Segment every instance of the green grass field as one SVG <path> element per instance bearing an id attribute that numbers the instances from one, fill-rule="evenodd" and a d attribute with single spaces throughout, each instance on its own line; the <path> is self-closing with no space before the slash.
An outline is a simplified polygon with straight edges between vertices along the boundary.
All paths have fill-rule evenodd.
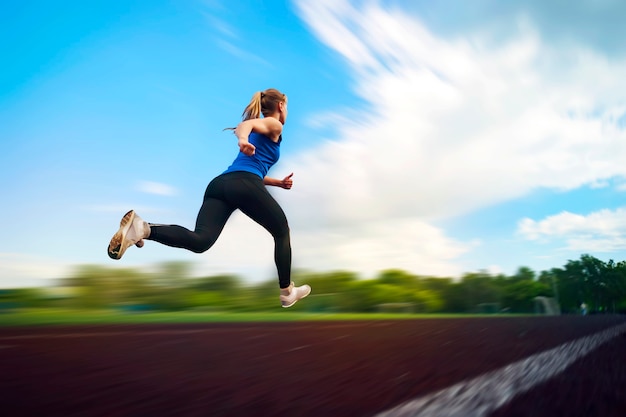
<path id="1" fill-rule="evenodd" d="M 340 320 L 374 320 L 397 319 L 418 319 L 485 317 L 485 315 L 473 315 L 465 314 L 461 315 L 443 314 L 385 314 L 381 313 L 359 314 L 302 313 L 295 311 L 279 309 L 275 312 L 234 313 L 216 312 L 159 312 L 137 313 L 123 313 L 112 310 L 73 310 L 51 309 L 26 309 L 17 311 L 0 313 L 0 326 L 62 325 L 115 324 L 146 324 L 231 322 L 287 322 L 291 321 Z M 487 317 L 498 317 L 497 315 L 490 315 Z M 501 317 L 511 317 L 514 315 L 506 315 Z"/>

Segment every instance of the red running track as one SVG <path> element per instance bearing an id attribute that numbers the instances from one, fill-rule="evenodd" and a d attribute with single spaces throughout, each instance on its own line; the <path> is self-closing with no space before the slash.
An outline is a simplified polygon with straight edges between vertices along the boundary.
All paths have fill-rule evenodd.
<path id="1" fill-rule="evenodd" d="M 216 324 L 42 327 L 0 328 L 0 414 L 8 416 L 178 416 L 372 416 L 401 404 L 563 344 L 626 322 L 622 316 L 437 319 L 423 320 Z M 572 364 L 559 375 L 518 396 L 495 412 L 492 416 L 626 416 L 626 337 L 623 333 Z"/>

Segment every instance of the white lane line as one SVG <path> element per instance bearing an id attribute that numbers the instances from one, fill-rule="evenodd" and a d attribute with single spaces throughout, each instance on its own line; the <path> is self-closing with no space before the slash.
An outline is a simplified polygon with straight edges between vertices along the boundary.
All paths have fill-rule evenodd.
<path id="1" fill-rule="evenodd" d="M 459 383 L 435 393 L 418 398 L 376 415 L 376 417 L 435 417 L 439 416 L 454 417 L 479 417 L 487 415 L 515 397 L 565 370 L 570 365 L 596 348 L 626 331 L 626 323 L 608 329 L 604 331 L 569 342 L 547 351 L 529 357 L 473 379 Z"/>

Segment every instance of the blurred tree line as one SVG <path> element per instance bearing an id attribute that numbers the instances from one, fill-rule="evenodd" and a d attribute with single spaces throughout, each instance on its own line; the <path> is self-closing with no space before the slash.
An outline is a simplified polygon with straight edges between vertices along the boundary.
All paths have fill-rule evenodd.
<path id="1" fill-rule="evenodd" d="M 419 276 L 400 270 L 385 270 L 373 279 L 362 279 L 354 273 L 347 271 L 320 273 L 302 271 L 294 273 L 293 280 L 298 283 L 309 283 L 313 289 L 311 296 L 295 307 L 300 311 L 321 312 L 379 312 L 450 313 L 492 313 L 496 312 L 529 313 L 535 310 L 535 297 L 551 297 L 557 300 L 563 313 L 579 313 L 582 302 L 586 304 L 590 312 L 626 312 L 626 262 L 602 261 L 589 255 L 583 255 L 577 260 L 570 260 L 562 267 L 536 273 L 528 267 L 520 267 L 513 276 L 493 275 L 483 271 L 464 274 L 460 279 Z M 0 307 L 14 306 L 29 307 L 51 306 L 92 309 L 113 308 L 130 311 L 157 310 L 191 310 L 244 312 L 249 311 L 275 310 L 279 304 L 277 278 L 255 285 L 247 285 L 236 275 L 224 275 L 196 278 L 190 276 L 191 264 L 180 262 L 169 262 L 161 265 L 157 272 L 145 272 L 134 269 L 121 269 L 92 265 L 78 267 L 70 277 L 60 280 L 55 292 L 45 289 L 0 290 Z"/>

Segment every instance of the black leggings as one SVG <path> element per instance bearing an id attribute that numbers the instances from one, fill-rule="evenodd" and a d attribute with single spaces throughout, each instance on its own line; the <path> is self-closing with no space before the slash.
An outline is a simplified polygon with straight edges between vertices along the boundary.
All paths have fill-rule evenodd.
<path id="1" fill-rule="evenodd" d="M 211 181 L 206 190 L 201 208 L 197 218 L 194 232 L 177 225 L 151 225 L 151 233 L 148 239 L 170 246 L 187 249 L 196 253 L 201 253 L 211 248 L 219 236 L 231 214 L 238 209 L 269 231 L 273 237 L 275 242 L 274 259 L 277 268 L 280 288 L 285 288 L 290 285 L 291 259 L 290 233 L 288 223 L 283 210 L 267 190 L 261 178 L 254 174 L 246 172 L 231 172 L 217 177 Z"/>

